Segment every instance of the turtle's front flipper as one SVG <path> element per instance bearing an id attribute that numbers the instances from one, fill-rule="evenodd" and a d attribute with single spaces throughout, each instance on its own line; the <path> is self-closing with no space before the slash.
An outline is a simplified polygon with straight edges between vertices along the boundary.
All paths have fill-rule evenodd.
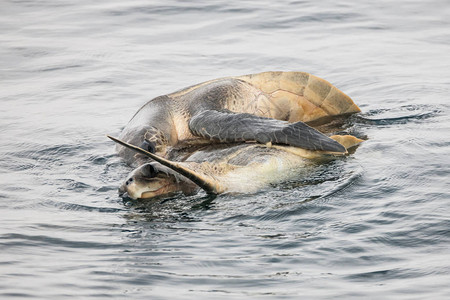
<path id="1" fill-rule="evenodd" d="M 222 142 L 256 141 L 260 143 L 268 143 L 289 145 L 311 150 L 319 150 L 335 152 L 346 152 L 345 147 L 311 127 L 302 122 L 290 123 L 283 121 L 261 117 L 245 113 L 235 113 L 225 110 L 220 111 L 212 110 L 206 110 L 192 117 L 189 123 L 189 127 L 193 134 L 206 138 Z"/>

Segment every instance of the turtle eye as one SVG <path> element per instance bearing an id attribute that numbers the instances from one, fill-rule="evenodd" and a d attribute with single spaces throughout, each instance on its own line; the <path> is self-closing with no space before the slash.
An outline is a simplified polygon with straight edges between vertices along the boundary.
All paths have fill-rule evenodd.
<path id="1" fill-rule="evenodd" d="M 151 178 L 155 177 L 158 173 L 158 170 L 151 164 L 145 164 L 147 165 L 143 165 L 141 171 L 143 176 L 146 177 Z"/>
<path id="2" fill-rule="evenodd" d="M 144 140 L 140 147 L 141 148 L 154 154 L 156 152 L 156 148 L 154 143 L 152 142 L 150 142 L 146 140 Z"/>

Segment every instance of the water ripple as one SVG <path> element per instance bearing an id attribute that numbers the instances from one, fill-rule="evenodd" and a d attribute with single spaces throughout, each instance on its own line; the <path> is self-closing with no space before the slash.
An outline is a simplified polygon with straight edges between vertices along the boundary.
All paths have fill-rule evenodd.
<path id="1" fill-rule="evenodd" d="M 112 213 L 123 212 L 124 210 L 123 208 L 107 207 L 98 207 L 94 206 L 82 205 L 74 203 L 60 202 L 50 201 L 45 202 L 41 203 L 41 206 L 49 206 L 58 208 L 63 210 L 76 211 L 98 212 L 103 213 Z"/>
<path id="2" fill-rule="evenodd" d="M 415 122 L 424 121 L 428 119 L 433 118 L 440 114 L 441 112 L 439 109 L 432 107 L 424 105 L 410 105 L 406 106 L 402 106 L 395 109 L 380 109 L 372 110 L 364 114 L 359 115 L 352 117 L 359 123 L 371 125 L 387 125 L 406 124 L 410 122 Z M 381 115 L 383 117 L 374 118 Z"/>
<path id="3" fill-rule="evenodd" d="M 116 244 L 94 242 L 90 241 L 78 241 L 66 239 L 59 238 L 43 235 L 30 235 L 10 233 L 11 234 L 4 234 L 0 236 L 0 244 L 4 247 L 22 247 L 26 248 L 31 247 L 61 247 L 70 249 L 73 248 L 94 249 L 117 248 L 120 246 Z"/>

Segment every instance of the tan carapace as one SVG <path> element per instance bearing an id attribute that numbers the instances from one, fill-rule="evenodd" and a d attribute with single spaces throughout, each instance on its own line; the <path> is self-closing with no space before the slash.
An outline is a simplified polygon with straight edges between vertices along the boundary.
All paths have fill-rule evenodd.
<path id="1" fill-rule="evenodd" d="M 193 193 L 200 188 L 209 193 L 238 192 L 254 192 L 262 187 L 288 179 L 311 160 L 327 158 L 347 154 L 347 148 L 359 144 L 361 140 L 351 136 L 328 136 L 304 123 L 360 112 L 358 106 L 345 94 L 325 80 L 304 72 L 267 72 L 258 74 L 224 78 L 209 81 L 151 100 L 138 111 L 117 140 L 119 153 L 129 164 L 138 167 L 128 177 L 120 188 L 121 192 L 134 199 L 169 195 L 175 192 Z"/>

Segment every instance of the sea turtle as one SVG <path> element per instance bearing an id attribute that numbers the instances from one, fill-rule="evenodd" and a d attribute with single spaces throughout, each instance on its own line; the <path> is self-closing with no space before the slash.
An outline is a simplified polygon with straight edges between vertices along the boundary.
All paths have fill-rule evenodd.
<path id="1" fill-rule="evenodd" d="M 266 72 L 258 74 L 218 79 L 199 84 L 168 95 L 155 98 L 143 106 L 134 116 L 122 132 L 119 139 L 113 139 L 119 143 L 118 151 L 128 164 L 138 168 L 130 174 L 121 189 L 133 198 L 144 198 L 165 194 L 169 190 L 194 190 L 197 185 L 209 193 L 217 193 L 240 190 L 239 176 L 244 176 L 244 182 L 254 177 L 254 186 L 281 181 L 285 178 L 278 171 L 292 171 L 304 164 L 304 158 L 320 157 L 346 154 L 346 143 L 340 143 L 342 138 L 331 138 L 304 123 L 349 114 L 361 111 L 349 97 L 325 80 L 304 72 Z M 149 163 L 149 157 L 158 163 Z M 345 140 L 353 140 L 348 136 Z M 252 170 L 258 173 L 253 175 Z"/>
<path id="2" fill-rule="evenodd" d="M 325 80 L 305 72 L 266 72 L 257 74 L 216 79 L 192 86 L 179 91 L 152 99 L 138 110 L 119 136 L 121 140 L 141 147 L 159 156 L 168 158 L 173 147 L 183 148 L 187 145 L 217 142 L 232 142 L 255 141 L 263 144 L 268 143 L 300 147 L 311 150 L 345 152 L 345 148 L 335 141 L 304 123 L 330 116 L 349 114 L 361 111 L 356 104 L 345 94 Z M 121 146 L 116 149 L 129 165 L 138 166 L 146 162 L 148 157 Z"/>
<path id="3" fill-rule="evenodd" d="M 120 196 L 135 199 L 148 199 L 156 197 L 165 197 L 181 192 L 188 195 L 198 192 L 201 188 L 210 194 L 217 194 L 229 192 L 236 193 L 253 193 L 269 185 L 279 183 L 293 178 L 298 178 L 300 174 L 311 161 L 330 159 L 337 155 L 344 155 L 339 152 L 309 150 L 291 146 L 271 145 L 264 145 L 255 143 L 225 144 L 204 145 L 194 150 L 192 149 L 179 152 L 177 156 L 183 160 L 179 162 L 167 160 L 143 149 L 110 137 L 114 141 L 135 151 L 151 158 L 154 162 L 145 163 L 131 173 L 119 189 Z M 330 137 L 347 149 L 358 144 L 363 141 L 351 135 L 335 135 Z"/>

